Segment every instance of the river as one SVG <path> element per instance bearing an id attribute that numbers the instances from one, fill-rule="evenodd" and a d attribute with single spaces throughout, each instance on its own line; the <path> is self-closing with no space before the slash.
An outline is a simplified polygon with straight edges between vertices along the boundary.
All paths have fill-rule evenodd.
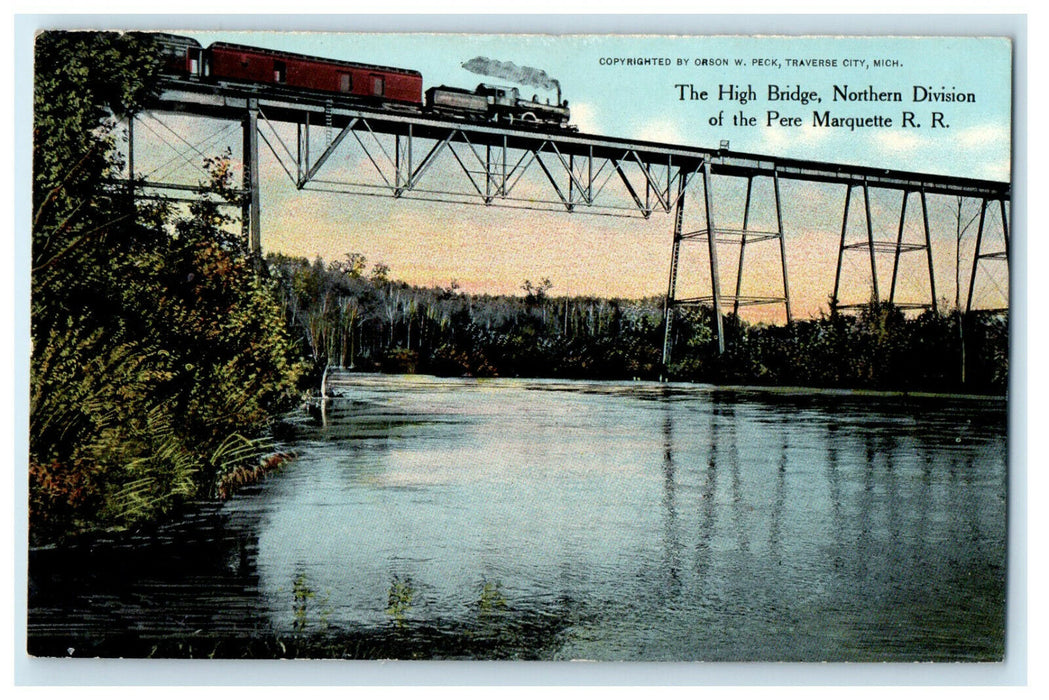
<path id="1" fill-rule="evenodd" d="M 197 504 L 179 521 L 149 533 L 30 553 L 29 648 L 36 654 L 151 656 L 325 656 L 355 658 L 447 658 L 760 661 L 999 660 L 1004 652 L 1006 544 L 1006 405 L 1004 400 L 721 388 L 674 384 L 505 379 L 482 380 L 347 374 L 332 377 L 337 396 L 320 409 L 291 415 L 281 437 L 300 458 L 222 504 Z"/>

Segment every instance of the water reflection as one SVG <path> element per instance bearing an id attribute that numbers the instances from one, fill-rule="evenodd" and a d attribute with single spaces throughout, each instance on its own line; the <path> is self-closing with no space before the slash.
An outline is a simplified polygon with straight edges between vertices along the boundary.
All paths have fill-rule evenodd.
<path id="1" fill-rule="evenodd" d="M 148 537 L 135 550 L 140 565 L 122 568 L 126 577 L 74 573 L 63 558 L 36 557 L 30 623 L 39 644 L 56 650 L 91 639 L 111 650 L 146 638 L 162 653 L 190 655 L 179 645 L 198 628 L 220 655 L 434 658 L 551 658 L 721 660 L 839 660 L 997 658 L 1004 640 L 1005 445 L 1002 404 L 943 400 L 704 389 L 673 385 L 335 376 L 340 394 L 323 412 L 305 416 L 290 430 L 299 459 L 276 477 L 238 495 L 217 513 L 221 526 L 185 522 L 173 542 L 198 541 L 205 549 L 179 555 L 180 564 L 158 572 L 153 559 L 173 552 Z M 50 583 L 52 574 L 79 593 L 59 595 Z"/>
<path id="2" fill-rule="evenodd" d="M 395 575 L 391 582 L 387 597 L 388 605 L 385 612 L 393 621 L 395 625 L 402 628 L 406 626 L 407 615 L 412 609 L 417 592 L 409 576 L 401 577 Z"/>
<path id="3" fill-rule="evenodd" d="M 681 583 L 680 576 L 682 545 L 680 536 L 677 512 L 673 436 L 673 416 L 668 413 L 664 418 L 662 427 L 663 441 L 663 478 L 664 490 L 662 502 L 665 514 L 665 522 L 663 528 L 663 537 L 665 554 L 662 566 L 667 576 L 667 595 L 673 598 L 679 594 Z"/>
<path id="4" fill-rule="evenodd" d="M 846 559 L 843 555 L 845 531 L 846 524 L 844 514 L 842 480 L 839 470 L 839 456 L 837 435 L 839 431 L 839 425 L 832 419 L 827 419 L 824 440 L 826 447 L 826 464 L 825 473 L 829 489 L 829 504 L 831 511 L 831 527 L 833 534 L 833 541 L 830 545 L 833 555 L 831 560 L 834 570 L 841 569 L 844 565 Z"/>
<path id="5" fill-rule="evenodd" d="M 768 547 L 770 556 L 778 563 L 782 563 L 781 538 L 781 531 L 783 526 L 784 510 L 786 502 L 787 454 L 787 448 L 788 444 L 786 432 L 786 424 L 782 422 L 778 426 L 781 432 L 781 438 L 780 457 L 776 474 L 776 484 L 771 513 L 771 523 L 769 531 Z"/>

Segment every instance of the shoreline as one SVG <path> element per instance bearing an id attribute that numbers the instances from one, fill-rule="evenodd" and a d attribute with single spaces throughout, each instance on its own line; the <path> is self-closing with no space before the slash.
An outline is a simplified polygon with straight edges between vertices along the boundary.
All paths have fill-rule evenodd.
<path id="1" fill-rule="evenodd" d="M 824 387 L 812 387 L 792 385 L 719 384 L 684 381 L 680 380 L 662 381 L 655 379 L 617 379 L 554 377 L 542 376 L 488 377 L 448 376 L 425 373 L 398 373 L 374 372 L 333 368 L 329 378 L 329 383 L 333 376 L 380 377 L 422 377 L 440 380 L 468 380 L 480 383 L 504 381 L 525 381 L 597 383 L 611 383 L 627 385 L 645 385 L 684 388 L 693 388 L 708 391 L 734 391 L 752 393 L 795 394 L 809 394 L 835 396 L 865 396 L 891 398 L 952 399 L 971 401 L 1009 402 L 1008 394 L 951 393 L 919 390 Z"/>

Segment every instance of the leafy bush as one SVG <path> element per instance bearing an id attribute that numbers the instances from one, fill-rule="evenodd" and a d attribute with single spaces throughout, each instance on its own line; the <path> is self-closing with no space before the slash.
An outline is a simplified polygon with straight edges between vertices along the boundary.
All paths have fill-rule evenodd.
<path id="1" fill-rule="evenodd" d="M 303 365 L 288 329 L 276 283 L 244 245 L 224 207 L 232 197 L 229 155 L 206 160 L 208 194 L 180 216 L 163 204 L 136 204 L 108 182 L 122 168 L 116 148 L 118 119 L 147 102 L 156 85 L 157 55 L 148 36 L 91 32 L 47 32 L 37 38 L 34 138 L 34 203 L 32 269 L 30 439 L 30 534 L 34 542 L 50 541 L 90 528 L 127 528 L 161 517 L 187 498 L 210 495 L 222 473 L 212 458 L 230 434 L 260 435 L 274 412 L 289 403 Z"/>

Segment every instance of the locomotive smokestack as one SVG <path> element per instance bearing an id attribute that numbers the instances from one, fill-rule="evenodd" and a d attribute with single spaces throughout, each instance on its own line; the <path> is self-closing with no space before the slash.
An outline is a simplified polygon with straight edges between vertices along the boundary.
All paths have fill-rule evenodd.
<path id="1" fill-rule="evenodd" d="M 511 62 L 506 62 L 479 56 L 460 65 L 465 69 L 475 73 L 507 80 L 521 84 L 556 91 L 558 104 L 561 104 L 561 91 L 559 81 L 551 77 L 543 70 L 525 66 L 519 66 Z"/>

